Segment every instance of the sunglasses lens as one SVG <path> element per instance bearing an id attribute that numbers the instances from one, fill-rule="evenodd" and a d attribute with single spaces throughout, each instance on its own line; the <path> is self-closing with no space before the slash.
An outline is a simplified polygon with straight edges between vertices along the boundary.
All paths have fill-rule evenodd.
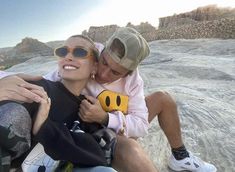
<path id="1" fill-rule="evenodd" d="M 55 50 L 55 54 L 60 57 L 65 57 L 67 55 L 68 51 L 69 50 L 65 47 L 60 47 L 62 48 L 58 48 Z"/>
<path id="2" fill-rule="evenodd" d="M 88 53 L 87 51 L 81 48 L 75 48 L 73 51 L 74 58 L 75 57 L 86 57 Z"/>

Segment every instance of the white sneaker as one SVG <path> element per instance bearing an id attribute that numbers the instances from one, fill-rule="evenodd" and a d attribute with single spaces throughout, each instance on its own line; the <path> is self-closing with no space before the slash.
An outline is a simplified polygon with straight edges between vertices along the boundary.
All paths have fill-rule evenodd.
<path id="1" fill-rule="evenodd" d="M 176 160 L 172 154 L 171 157 L 170 157 L 168 165 L 170 168 L 171 169 L 175 171 L 183 171 L 200 172 L 215 172 L 217 171 L 216 167 L 212 164 L 205 162 L 199 158 L 195 156 L 190 152 L 189 153 L 189 157 L 186 158 L 181 160 Z"/>
<path id="2" fill-rule="evenodd" d="M 37 172 L 39 171 L 50 172 L 54 171 L 59 164 L 59 161 L 56 161 L 54 160 L 44 152 L 44 148 L 43 147 L 39 142 L 32 150 L 23 162 L 21 166 L 23 171 L 24 172 Z"/>

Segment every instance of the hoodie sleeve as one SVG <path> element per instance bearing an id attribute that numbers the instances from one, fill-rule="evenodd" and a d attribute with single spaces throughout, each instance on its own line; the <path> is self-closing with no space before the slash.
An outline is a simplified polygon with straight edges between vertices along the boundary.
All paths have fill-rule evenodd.
<path id="1" fill-rule="evenodd" d="M 7 76 L 14 75 L 16 73 L 3 71 L 0 70 L 0 79 L 1 79 Z"/>
<path id="2" fill-rule="evenodd" d="M 144 88 L 143 90 L 144 84 L 142 79 L 139 75 L 138 70 L 135 70 L 132 75 L 127 77 L 129 77 L 126 81 L 125 90 L 129 98 L 127 115 L 122 113 L 123 112 L 117 111 L 116 111 L 108 113 L 109 115 L 109 121 L 108 126 L 109 128 L 113 128 L 117 133 L 119 133 L 123 134 L 128 137 L 141 137 L 145 136 L 148 132 L 149 125 L 148 118 L 148 110 L 146 105 L 144 93 Z"/>
<path id="3" fill-rule="evenodd" d="M 35 137 L 37 141 L 38 141 L 44 146 L 45 152 L 55 160 L 64 160 L 69 161 L 76 164 L 87 166 L 95 166 L 99 165 L 106 166 L 107 164 L 104 153 L 99 145 L 91 135 L 87 133 L 76 133 L 70 132 L 68 128 L 64 124 L 52 121 L 48 118 L 44 123 L 39 131 Z"/>

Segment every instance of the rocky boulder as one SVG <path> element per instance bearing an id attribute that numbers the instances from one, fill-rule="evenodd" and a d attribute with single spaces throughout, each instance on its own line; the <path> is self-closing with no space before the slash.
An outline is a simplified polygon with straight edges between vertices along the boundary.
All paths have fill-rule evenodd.
<path id="1" fill-rule="evenodd" d="M 13 65 L 24 62 L 25 61 L 31 58 L 39 56 L 53 56 L 53 48 L 52 48 L 41 42 L 36 39 L 30 38 L 24 38 L 23 40 L 14 47 L 13 48 L 1 49 L 0 54 L 0 59 L 1 57 L 0 64 L 1 68 L 4 69 L 8 68 Z"/>
<path id="2" fill-rule="evenodd" d="M 98 27 L 93 26 L 89 28 L 88 32 L 84 30 L 82 34 L 86 35 L 96 42 L 100 42 L 103 43 L 108 40 L 108 39 L 114 32 L 118 27 L 119 29 L 119 26 L 115 25 L 110 25 L 106 26 L 102 26 Z"/>
<path id="3" fill-rule="evenodd" d="M 30 38 L 26 37 L 28 38 L 24 38 L 20 43 L 15 46 L 13 50 L 18 54 L 31 53 L 38 54 L 46 56 L 49 55 L 53 55 L 53 50 L 52 48 L 48 46 L 44 43 L 41 42 L 36 39 Z"/>
<path id="4" fill-rule="evenodd" d="M 235 17 L 235 9 L 229 8 L 219 8 L 215 5 L 207 5 L 209 6 L 201 7 L 197 8 L 197 9 L 190 12 L 183 13 L 176 15 L 165 17 L 159 19 L 159 29 L 170 28 L 179 26 L 187 24 L 194 24 L 198 22 L 206 21 L 219 20 L 223 18 L 226 18 Z"/>

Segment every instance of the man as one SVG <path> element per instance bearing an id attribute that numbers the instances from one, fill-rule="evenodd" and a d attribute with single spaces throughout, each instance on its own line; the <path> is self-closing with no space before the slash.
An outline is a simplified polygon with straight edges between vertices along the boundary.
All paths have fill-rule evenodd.
<path id="1" fill-rule="evenodd" d="M 143 82 L 138 72 L 137 65 L 149 55 L 149 48 L 147 43 L 143 37 L 136 31 L 130 28 L 120 28 L 115 32 L 107 42 L 105 47 L 102 51 L 99 59 L 98 70 L 95 80 L 88 84 L 87 89 L 84 91 L 93 97 L 87 96 L 90 102 L 86 101 L 82 102 L 80 114 L 83 120 L 89 122 L 97 122 L 102 123 L 113 129 L 118 133 L 130 137 L 141 137 L 147 133 L 148 126 L 148 122 L 151 122 L 155 116 L 158 116 L 159 123 L 167 138 L 172 149 L 172 154 L 169 161 L 169 167 L 176 171 L 187 170 L 200 172 L 204 171 L 213 172 L 217 169 L 211 164 L 204 162 L 187 151 L 183 143 L 181 136 L 180 124 L 176 104 L 169 94 L 162 92 L 157 92 L 150 95 L 144 99 Z M 145 162 L 146 159 L 145 167 L 150 167 L 152 165 L 145 156 L 127 156 L 131 155 L 129 147 L 125 146 L 119 147 L 117 144 L 117 153 L 120 157 L 120 160 L 114 159 L 114 167 L 121 170 L 126 166 L 134 171 L 136 164 L 131 162 Z M 116 97 L 116 102 L 127 102 L 120 108 L 116 106 L 110 109 L 106 106 L 112 101 L 111 96 Z M 52 75 L 48 74 L 45 78 L 55 80 L 54 74 Z M 126 141 L 128 145 L 133 145 L 137 142 Z M 94 97 L 97 97 L 100 101 L 96 100 Z M 136 149 L 141 150 L 137 145 Z M 108 92 L 106 96 L 102 94 Z M 106 110 L 105 112 L 102 108 Z"/>

